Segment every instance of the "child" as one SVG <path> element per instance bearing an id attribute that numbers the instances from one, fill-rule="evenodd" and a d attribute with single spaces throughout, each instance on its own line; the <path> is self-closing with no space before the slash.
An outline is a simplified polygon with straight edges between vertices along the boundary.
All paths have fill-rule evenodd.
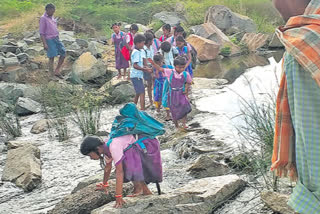
<path id="1" fill-rule="evenodd" d="M 154 54 L 154 50 L 152 45 L 154 37 L 150 32 L 147 32 L 143 35 L 145 35 L 146 39 L 144 48 L 146 56 L 144 63 L 144 66 L 151 68 L 152 68 L 152 66 L 150 62 L 146 60 L 149 58 L 149 59 L 153 59 Z M 150 107 L 151 106 L 153 105 L 152 92 L 152 86 L 153 78 L 152 73 L 144 72 L 144 79 L 147 83 L 147 90 L 150 103 Z"/>
<path id="2" fill-rule="evenodd" d="M 143 49 L 145 42 L 146 38 L 145 36 L 141 34 L 137 34 L 134 38 L 134 44 L 135 48 L 132 52 L 131 56 L 131 60 L 132 66 L 130 72 L 130 78 L 133 84 L 136 94 L 134 99 L 134 103 L 137 104 L 140 97 L 140 104 L 141 110 L 145 110 L 145 90 L 143 82 L 144 71 L 145 72 L 151 73 L 153 69 L 144 67 L 144 64 L 145 52 Z"/>
<path id="3" fill-rule="evenodd" d="M 171 35 L 171 25 L 169 24 L 165 24 L 165 26 L 164 24 L 162 28 L 163 34 L 159 39 L 161 43 L 162 42 L 163 42 L 167 40 Z"/>
<path id="4" fill-rule="evenodd" d="M 187 65 L 186 63 L 185 71 L 188 71 L 191 77 L 193 78 L 192 62 L 191 50 L 189 48 L 186 44 L 186 43 L 185 39 L 181 36 L 178 36 L 176 39 L 176 47 L 179 52 L 180 57 L 181 56 L 185 56 L 187 60 Z"/>
<path id="5" fill-rule="evenodd" d="M 175 27 L 174 29 L 174 33 L 171 37 L 167 38 L 166 42 L 167 40 L 172 46 L 176 46 L 176 38 L 179 36 L 183 36 L 185 33 L 184 28 L 179 25 L 180 26 Z"/>
<path id="6" fill-rule="evenodd" d="M 118 78 L 119 80 L 122 76 L 121 73 L 121 69 L 125 70 L 124 71 L 124 78 L 126 75 L 127 68 L 129 68 L 129 63 L 123 56 L 121 52 L 120 45 L 123 41 L 125 37 L 125 34 L 121 31 L 120 30 L 120 23 L 114 23 L 111 28 L 114 32 L 112 35 L 111 40 L 112 38 L 112 42 L 115 46 L 115 54 L 116 68 L 118 71 Z"/>
<path id="7" fill-rule="evenodd" d="M 167 93 L 165 92 L 164 91 L 164 84 L 167 79 L 163 74 L 162 72 L 159 72 L 159 70 L 155 70 L 154 92 L 154 97 L 155 103 L 157 110 L 158 114 L 160 112 L 160 108 L 162 104 L 162 101 L 163 93 Z M 167 68 L 172 69 L 175 67 L 171 66 L 163 65 L 163 56 L 160 54 L 156 54 L 153 59 L 155 63 L 163 68 Z M 170 114 L 170 110 L 167 105 L 165 105 L 166 115 L 166 116 L 165 120 L 168 121 L 171 119 Z"/>
<path id="8" fill-rule="evenodd" d="M 148 188 L 147 184 L 152 182 L 154 183 L 158 183 L 162 181 L 162 167 L 160 151 L 160 145 L 157 139 L 150 139 L 148 138 L 142 141 L 142 142 L 146 149 L 142 149 L 139 144 L 134 143 L 138 140 L 132 135 L 124 135 L 124 136 L 113 138 L 112 142 L 109 146 L 97 137 L 89 136 L 84 139 L 81 145 L 80 150 L 83 155 L 90 156 L 91 159 L 96 160 L 100 160 L 104 169 L 103 183 L 97 184 L 97 189 L 107 191 L 108 183 L 112 166 L 112 159 L 116 169 L 116 184 L 115 195 L 116 201 L 115 208 L 121 208 L 125 202 L 122 195 L 123 189 L 123 183 L 132 181 L 134 185 L 134 189 L 132 195 L 128 195 L 128 197 L 134 197 L 142 195 L 151 195 L 152 193 Z M 141 135 L 137 137 L 141 140 Z"/>
<path id="9" fill-rule="evenodd" d="M 130 27 L 130 32 L 127 34 L 126 39 L 127 44 L 129 44 L 129 46 L 131 49 L 131 51 L 134 50 L 134 38 L 139 29 L 137 25 L 136 24 L 132 24 Z"/>
<path id="10" fill-rule="evenodd" d="M 151 30 L 149 30 L 145 32 L 150 33 L 153 35 L 153 39 L 152 46 L 155 54 L 156 53 L 160 50 L 161 41 L 160 43 L 159 39 L 157 39 L 153 31 Z"/>
<path id="11" fill-rule="evenodd" d="M 174 63 L 173 65 L 175 55 L 177 55 L 179 54 L 178 50 L 174 47 L 172 47 L 172 45 L 168 42 L 166 41 L 162 43 L 160 47 L 160 54 L 162 54 L 164 58 L 164 62 L 166 66 L 167 65 L 174 66 Z"/>
<path id="12" fill-rule="evenodd" d="M 178 120 L 182 120 L 183 127 L 181 128 L 185 129 L 187 128 L 186 123 L 187 118 L 187 114 L 191 112 L 191 106 L 187 97 L 188 88 L 192 81 L 191 77 L 190 77 L 189 73 L 184 71 L 186 64 L 186 59 L 181 56 L 177 56 L 174 61 L 174 65 L 175 69 L 165 69 L 156 64 L 151 60 L 149 60 L 155 68 L 159 71 L 163 72 L 164 76 L 165 76 L 169 79 L 170 91 L 168 100 L 169 102 L 169 106 L 172 118 L 177 129 L 179 128 Z"/>

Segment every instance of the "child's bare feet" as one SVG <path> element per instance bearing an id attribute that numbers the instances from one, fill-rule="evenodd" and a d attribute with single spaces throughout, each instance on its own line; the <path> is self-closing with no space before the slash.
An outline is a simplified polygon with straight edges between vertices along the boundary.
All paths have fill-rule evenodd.
<path id="1" fill-rule="evenodd" d="M 122 77 L 121 73 L 120 75 L 119 73 L 117 79 L 121 79 Z"/>
<path id="2" fill-rule="evenodd" d="M 143 191 L 143 195 L 152 195 L 152 193 L 149 189 L 147 185 L 144 183 L 142 187 Z"/>

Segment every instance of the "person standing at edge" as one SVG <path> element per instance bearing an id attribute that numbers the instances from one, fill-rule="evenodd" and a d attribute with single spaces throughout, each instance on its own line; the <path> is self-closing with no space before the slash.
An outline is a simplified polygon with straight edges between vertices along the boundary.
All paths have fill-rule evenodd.
<path id="1" fill-rule="evenodd" d="M 43 42 L 44 49 L 47 51 L 47 55 L 49 59 L 49 71 L 56 76 L 60 78 L 63 78 L 61 74 L 61 70 L 65 57 L 66 53 L 65 48 L 63 44 L 59 39 L 59 33 L 57 27 L 57 20 L 52 16 L 55 12 L 55 6 L 52 4 L 47 4 L 45 8 L 46 11 L 40 19 L 39 30 L 42 42 Z M 60 55 L 57 67 L 56 68 L 54 72 L 54 57 L 58 56 L 59 55 Z"/>
<path id="2" fill-rule="evenodd" d="M 271 170 L 275 170 L 277 176 L 288 175 L 294 180 L 298 180 L 287 204 L 300 214 L 312 214 L 320 213 L 320 50 L 320 0 L 273 0 L 274 5 L 287 22 L 285 26 L 278 28 L 276 32 L 279 38 L 284 45 L 286 49 L 283 61 L 283 71 L 277 100 L 274 145 Z"/>

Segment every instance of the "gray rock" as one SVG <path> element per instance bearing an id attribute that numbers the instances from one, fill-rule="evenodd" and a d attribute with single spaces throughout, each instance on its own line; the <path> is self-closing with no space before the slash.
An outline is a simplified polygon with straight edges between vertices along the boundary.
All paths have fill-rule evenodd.
<path id="1" fill-rule="evenodd" d="M 39 69 L 39 65 L 35 63 L 30 63 L 30 66 L 31 70 L 35 70 Z"/>
<path id="2" fill-rule="evenodd" d="M 41 46 L 32 46 L 34 47 L 29 47 L 26 51 L 25 49 L 25 53 L 26 53 L 30 56 L 34 57 L 35 56 L 43 55 L 45 52 L 44 48 Z"/>
<path id="3" fill-rule="evenodd" d="M 88 41 L 87 41 L 83 39 L 76 39 L 76 43 L 81 47 L 83 48 L 87 48 L 88 46 Z"/>
<path id="4" fill-rule="evenodd" d="M 40 150 L 36 147 L 30 144 L 26 144 L 26 145 L 19 147 L 15 149 L 11 149 L 8 151 L 6 163 L 3 172 L 2 177 L 2 181 L 7 181 L 14 182 L 18 186 L 22 188 L 26 191 L 31 191 L 38 186 L 41 182 L 42 173 L 41 173 Z"/>
<path id="5" fill-rule="evenodd" d="M 60 31 L 59 34 L 59 36 L 62 36 L 67 35 L 71 37 L 74 37 L 74 32 L 72 31 Z"/>
<path id="6" fill-rule="evenodd" d="M 16 52 L 14 53 L 17 55 L 21 53 L 23 53 L 23 52 L 22 48 L 17 48 Z"/>
<path id="7" fill-rule="evenodd" d="M 122 84 L 114 88 L 114 89 L 111 94 L 112 98 L 112 103 L 116 104 L 127 103 L 125 102 L 130 102 L 135 95 L 134 89 L 131 83 L 126 83 L 128 84 Z"/>
<path id="8" fill-rule="evenodd" d="M 1 100 L 10 104 L 15 104 L 19 97 L 25 97 L 30 98 L 36 101 L 39 101 L 40 93 L 39 89 L 38 88 L 27 84 L 9 83 L 0 83 L 0 98 Z"/>
<path id="9" fill-rule="evenodd" d="M 34 36 L 37 32 L 35 31 L 27 31 L 22 33 L 24 38 L 29 38 Z"/>
<path id="10" fill-rule="evenodd" d="M 73 50 L 78 50 L 82 48 L 77 44 L 79 43 L 75 42 L 71 44 L 68 48 L 68 49 Z"/>
<path id="11" fill-rule="evenodd" d="M 61 32 L 59 38 L 62 43 L 67 46 L 70 45 L 76 41 L 77 40 L 70 35 L 68 34 L 61 34 Z"/>
<path id="12" fill-rule="evenodd" d="M 3 59 L 6 58 L 0 55 L 0 68 L 3 67 L 4 67 Z"/>
<path id="13" fill-rule="evenodd" d="M 158 38 L 159 38 L 163 35 L 163 31 L 161 27 L 159 30 L 155 32 L 155 36 Z"/>
<path id="14" fill-rule="evenodd" d="M 156 19 L 161 21 L 166 24 L 170 24 L 171 26 L 175 26 L 179 25 L 186 20 L 183 19 L 185 18 L 181 18 L 177 13 L 173 12 L 161 11 L 163 12 L 157 13 L 153 16 Z"/>
<path id="15" fill-rule="evenodd" d="M 25 141 L 15 141 L 11 140 L 13 141 L 8 141 L 7 146 L 8 150 L 12 149 L 16 149 L 27 145 L 33 145 L 33 143 Z M 39 155 L 40 157 L 40 154 Z"/>
<path id="16" fill-rule="evenodd" d="M 8 67 L 4 70 L 5 71 L 0 73 L 0 80 L 7 82 L 16 83 L 22 82 L 21 83 L 25 82 L 25 80 L 27 76 L 27 70 L 25 67 L 17 66 L 11 66 L 9 67 Z"/>
<path id="17" fill-rule="evenodd" d="M 15 55 L 15 57 L 7 58 L 2 59 L 2 62 L 5 67 L 14 66 L 18 65 L 20 64 L 18 59 Z"/>
<path id="18" fill-rule="evenodd" d="M 30 132 L 34 134 L 39 134 L 45 132 L 49 129 L 48 120 L 44 119 L 37 121 L 33 126 Z"/>
<path id="19" fill-rule="evenodd" d="M 15 57 L 17 56 L 13 53 L 9 52 L 6 54 L 6 58 L 10 58 Z M 17 50 L 18 50 L 18 49 L 17 48 Z"/>
<path id="20" fill-rule="evenodd" d="M 192 166 L 187 169 L 187 171 L 191 173 L 190 174 L 196 178 L 214 177 L 228 174 L 230 170 L 227 165 L 220 163 L 215 160 L 216 156 L 217 155 L 201 155 L 195 162 Z"/>
<path id="21" fill-rule="evenodd" d="M 274 192 L 268 191 L 266 192 L 262 192 L 261 194 L 261 198 L 264 203 L 275 212 L 281 214 L 295 214 L 294 210 L 292 210 L 287 204 L 290 196 L 281 194 Z"/>
<path id="22" fill-rule="evenodd" d="M 28 48 L 28 46 L 26 42 L 24 41 L 19 41 L 18 43 L 17 41 L 17 45 L 21 50 L 21 47 L 23 51 L 26 51 Z"/>
<path id="23" fill-rule="evenodd" d="M 37 102 L 29 98 L 24 98 L 20 97 L 17 102 L 16 105 L 16 110 L 15 108 L 16 113 L 20 116 L 31 115 L 29 114 L 39 113 L 41 110 L 41 105 Z"/>
<path id="24" fill-rule="evenodd" d="M 72 69 L 72 73 L 84 81 L 88 81 L 98 77 L 100 77 L 106 74 L 106 67 L 103 63 L 102 61 L 96 59 L 90 52 L 86 52 L 81 55 L 73 65 Z"/>
<path id="25" fill-rule="evenodd" d="M 215 5 L 217 6 L 213 6 L 208 9 L 205 15 L 205 23 L 210 22 L 212 23 L 225 33 L 230 34 L 234 33 L 234 31 L 255 32 L 257 28 L 255 23 L 249 17 L 238 14 L 233 12 L 228 8 L 224 6 L 220 5 Z"/>
<path id="26" fill-rule="evenodd" d="M 67 50 L 66 53 L 68 56 L 71 56 L 75 58 L 79 57 L 81 54 L 81 52 L 77 50 Z"/>
<path id="27" fill-rule="evenodd" d="M 92 42 L 89 42 L 88 48 L 91 54 L 95 56 L 98 54 L 102 54 L 104 52 L 103 47 L 101 43 L 94 41 L 90 41 Z"/>
<path id="28" fill-rule="evenodd" d="M 236 192 L 244 188 L 245 182 L 236 175 L 227 175 L 229 176 L 213 177 L 200 179 L 192 181 L 186 185 L 178 189 L 175 189 L 166 194 L 134 198 L 123 198 L 126 202 L 125 206 L 121 209 L 114 209 L 114 203 L 110 203 L 92 211 L 91 214 L 102 214 L 106 213 L 123 214 L 133 214 L 144 213 L 148 214 L 161 213 L 172 213 L 170 214 L 191 213 L 204 214 L 211 213 L 213 208 L 219 205 L 230 197 Z"/>
<path id="29" fill-rule="evenodd" d="M 0 47 L 0 52 L 8 53 L 7 52 L 15 53 L 17 48 L 18 48 L 18 46 L 12 45 L 3 45 L 1 46 Z"/>
<path id="30" fill-rule="evenodd" d="M 20 63 L 24 63 L 29 59 L 29 55 L 25 53 L 21 53 L 17 55 L 17 57 Z"/>
<path id="31" fill-rule="evenodd" d="M 69 195 L 64 198 L 51 210 L 46 213 L 51 214 L 62 214 L 60 213 L 77 214 L 81 213 L 84 214 L 89 214 L 93 210 L 115 200 L 115 180 L 110 180 L 109 183 L 110 187 L 108 189 L 108 194 L 103 191 L 95 191 L 96 187 L 96 184 L 92 184 L 74 193 Z M 133 188 L 131 183 L 123 184 L 123 195 L 126 196 Z"/>
<path id="32" fill-rule="evenodd" d="M 36 42 L 32 39 L 24 39 L 24 41 L 25 41 L 27 45 L 31 45 L 35 43 Z"/>
<path id="33" fill-rule="evenodd" d="M 89 186 L 89 185 L 98 183 L 102 181 L 103 179 L 103 177 L 104 173 L 102 172 L 96 175 L 89 177 L 85 179 L 79 183 L 78 184 L 72 191 L 71 194 L 73 194 L 84 188 Z"/>
<path id="34" fill-rule="evenodd" d="M 274 33 L 268 46 L 271 48 L 284 48 L 284 46 L 281 42 L 277 35 Z"/>

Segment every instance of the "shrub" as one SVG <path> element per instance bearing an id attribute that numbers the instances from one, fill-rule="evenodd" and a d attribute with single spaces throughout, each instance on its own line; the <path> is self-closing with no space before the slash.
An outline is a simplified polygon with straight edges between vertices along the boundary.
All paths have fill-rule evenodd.
<path id="1" fill-rule="evenodd" d="M 14 107 L 10 105 L 6 106 L 3 104 L 1 105 L 0 106 L 0 129 L 6 136 L 15 138 L 21 136 L 21 128 L 19 119 L 17 114 L 15 113 L 14 108 Z"/>
<path id="2" fill-rule="evenodd" d="M 220 54 L 223 56 L 227 57 L 230 56 L 231 52 L 231 47 L 230 46 L 226 46 L 224 47 L 220 50 Z"/>

